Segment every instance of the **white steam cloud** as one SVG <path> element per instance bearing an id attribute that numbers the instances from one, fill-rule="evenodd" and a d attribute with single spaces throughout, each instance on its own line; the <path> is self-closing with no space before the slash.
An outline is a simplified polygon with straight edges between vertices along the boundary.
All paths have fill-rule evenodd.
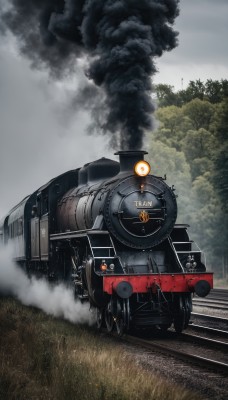
<path id="1" fill-rule="evenodd" d="M 46 280 L 33 277 L 30 279 L 23 270 L 12 261 L 12 253 L 9 247 L 0 248 L 0 293 L 4 295 L 11 295 L 15 297 L 25 305 L 37 307 L 47 313 L 56 317 L 60 317 L 75 323 L 86 323 L 90 325 L 93 324 L 93 315 L 89 309 L 89 304 L 82 304 L 78 301 L 76 302 L 73 295 L 73 291 L 62 284 L 50 285 Z"/>

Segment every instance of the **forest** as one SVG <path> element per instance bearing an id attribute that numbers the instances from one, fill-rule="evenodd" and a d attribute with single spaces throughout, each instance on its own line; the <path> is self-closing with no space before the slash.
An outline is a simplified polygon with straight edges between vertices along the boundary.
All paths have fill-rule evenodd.
<path id="1" fill-rule="evenodd" d="M 164 84 L 158 84 L 155 88 L 157 106 L 156 115 L 156 129 L 148 134 L 149 150 L 149 159 L 151 166 L 151 174 L 165 176 L 169 185 L 175 184 L 178 206 L 178 223 L 185 223 L 190 225 L 190 231 L 192 238 L 205 253 L 208 270 L 214 271 L 217 278 L 228 279 L 228 248 L 227 244 L 228 232 L 228 206 L 227 202 L 228 190 L 228 80 L 208 80 L 204 83 L 200 80 L 190 81 L 186 89 L 175 92 L 172 86 Z"/>

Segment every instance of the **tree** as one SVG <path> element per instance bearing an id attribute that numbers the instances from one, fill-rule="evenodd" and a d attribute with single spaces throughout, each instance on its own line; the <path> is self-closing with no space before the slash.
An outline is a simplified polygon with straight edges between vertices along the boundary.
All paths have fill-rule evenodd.
<path id="1" fill-rule="evenodd" d="M 203 82 L 200 79 L 195 81 L 190 81 L 188 86 L 186 90 L 186 95 L 187 93 L 189 97 L 189 101 L 193 99 L 198 99 L 203 100 L 205 95 L 205 87 Z"/>
<path id="2" fill-rule="evenodd" d="M 185 214 L 189 204 L 189 197 L 191 185 L 191 178 L 189 165 L 186 161 L 185 156 L 183 152 L 179 152 L 175 149 L 170 147 L 158 140 L 154 141 L 152 137 L 150 137 L 150 142 L 148 158 L 149 162 L 151 166 L 151 173 L 158 176 L 167 176 L 167 182 L 170 186 L 175 184 L 176 192 L 175 192 L 178 196 L 177 200 L 178 206 L 178 223 L 186 223 Z"/>
<path id="3" fill-rule="evenodd" d="M 225 100 L 228 96 L 228 80 L 221 80 L 221 84 L 222 90 L 221 88 L 222 94 L 222 99 Z"/>
<path id="4" fill-rule="evenodd" d="M 219 145 L 221 145 L 228 140 L 228 98 L 227 96 L 220 104 L 216 105 L 214 116 L 212 120 L 212 128 L 216 135 Z"/>
<path id="5" fill-rule="evenodd" d="M 152 165 L 155 160 L 158 167 L 161 175 L 168 172 L 168 183 L 177 185 L 179 212 L 179 222 L 190 223 L 193 234 L 193 239 L 197 241 L 202 249 L 206 252 L 208 263 L 215 268 L 220 275 L 228 276 L 228 248 L 227 244 L 228 230 L 228 100 L 228 80 L 216 81 L 208 80 L 204 85 L 201 81 L 191 82 L 189 87 L 185 90 L 174 93 L 170 87 L 170 91 L 163 92 L 163 100 L 167 101 L 169 95 L 169 104 L 174 94 L 175 104 L 159 108 L 156 113 L 159 123 L 156 131 L 150 134 L 150 156 Z"/>
<path id="6" fill-rule="evenodd" d="M 189 215 L 189 223 L 192 228 L 194 240 L 199 243 L 203 251 L 205 251 L 207 258 L 212 269 L 222 274 L 222 260 L 226 257 L 227 259 L 227 228 L 224 223 L 224 214 L 221 208 L 221 204 L 218 196 L 214 189 L 213 185 L 210 182 L 210 173 L 208 172 L 203 175 L 198 177 L 193 183 L 190 199 L 189 199 L 194 208 Z"/>
<path id="7" fill-rule="evenodd" d="M 192 178 L 193 180 L 198 176 L 203 174 L 208 171 L 210 171 L 213 166 L 212 158 L 215 147 L 216 140 L 214 136 L 211 132 L 204 129 L 203 127 L 198 130 L 191 130 L 187 131 L 181 143 L 181 149 L 185 154 L 186 158 L 189 163 L 191 171 Z"/>
<path id="8" fill-rule="evenodd" d="M 184 106 L 183 107 L 183 111 L 186 116 L 188 116 L 194 129 L 197 130 L 201 128 L 208 130 L 214 113 L 214 106 L 208 101 L 203 101 L 199 99 L 194 99 Z"/>
<path id="9" fill-rule="evenodd" d="M 178 90 L 180 91 L 175 92 L 173 86 L 165 84 L 158 84 L 154 87 L 158 101 L 159 108 L 174 105 L 180 107 L 186 104 L 195 99 L 204 100 L 208 100 L 212 104 L 217 104 L 221 102 L 228 97 L 228 80 L 225 79 L 220 81 L 216 80 L 208 79 L 204 84 L 200 79 L 195 81 L 190 81 L 186 89 Z"/>
<path id="10" fill-rule="evenodd" d="M 210 79 L 206 81 L 205 86 L 205 96 L 207 100 L 214 104 L 217 103 L 221 102 L 223 99 L 223 94 L 222 83 L 217 80 L 214 81 Z"/>
<path id="11" fill-rule="evenodd" d="M 155 139 L 160 140 L 166 144 L 179 150 L 180 150 L 180 141 L 183 136 L 183 132 L 192 127 L 189 121 L 185 116 L 181 108 L 174 106 L 169 106 L 162 108 L 158 109 L 156 113 L 156 117 L 160 123 L 158 128 L 155 134 Z"/>
<path id="12" fill-rule="evenodd" d="M 177 95 L 174 93 L 173 88 L 174 90 L 173 86 L 165 84 L 157 84 L 155 87 L 156 94 L 157 96 L 159 109 L 161 107 L 166 107 L 172 105 L 177 105 Z"/>
<path id="13" fill-rule="evenodd" d="M 216 139 L 216 147 L 213 156 L 213 162 L 214 164 L 213 173 L 211 176 L 211 180 L 220 198 L 220 200 L 226 214 L 228 214 L 228 206 L 227 202 L 228 196 L 228 97 L 217 107 L 216 117 L 215 115 L 213 127 Z"/>

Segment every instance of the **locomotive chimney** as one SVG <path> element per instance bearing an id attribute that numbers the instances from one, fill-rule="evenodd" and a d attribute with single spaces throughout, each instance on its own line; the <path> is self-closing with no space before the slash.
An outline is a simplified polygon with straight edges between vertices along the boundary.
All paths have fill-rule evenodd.
<path id="1" fill-rule="evenodd" d="M 135 165 L 138 161 L 144 160 L 144 155 L 149 153 L 147 152 L 142 150 L 136 151 L 138 150 L 135 150 L 131 151 L 120 151 L 115 153 L 115 155 L 119 155 L 120 167 L 120 172 L 132 171 Z"/>

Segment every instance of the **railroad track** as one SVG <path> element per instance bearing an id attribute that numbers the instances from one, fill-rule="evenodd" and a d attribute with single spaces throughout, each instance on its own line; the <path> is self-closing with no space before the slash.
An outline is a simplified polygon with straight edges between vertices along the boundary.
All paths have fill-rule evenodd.
<path id="1" fill-rule="evenodd" d="M 203 333 L 208 333 L 211 335 L 216 336 L 222 338 L 228 339 L 228 331 L 223 330 L 219 329 L 217 329 L 205 326 L 192 323 L 188 327 L 188 329 L 192 330 L 196 332 Z"/>
<path id="2" fill-rule="evenodd" d="M 214 349 L 219 350 L 227 354 L 228 354 L 228 343 L 218 340 L 216 340 L 204 337 L 189 333 L 185 332 L 180 335 L 179 339 L 182 340 L 186 341 L 190 343 L 196 343 L 201 346 L 207 346 Z"/>
<path id="3" fill-rule="evenodd" d="M 195 320 L 207 321 L 208 325 L 209 324 L 214 326 L 208 326 L 214 328 L 216 327 L 213 325 L 217 325 L 216 328 L 217 329 L 228 331 L 228 319 L 226 318 L 221 317 L 217 316 L 212 316 L 210 315 L 193 312 L 191 314 L 191 318 L 193 318 L 193 322 L 195 322 Z"/>
<path id="4" fill-rule="evenodd" d="M 203 300 L 198 298 L 194 298 L 193 301 L 193 306 L 197 306 L 209 308 L 224 310 L 228 310 L 228 302 L 223 301 L 219 300 L 215 300 L 207 299 Z"/>
<path id="5" fill-rule="evenodd" d="M 207 299 L 219 300 L 228 302 L 228 290 L 224 289 L 212 289 L 206 298 Z M 198 298 L 197 296 L 194 298 Z"/>
<path id="6" fill-rule="evenodd" d="M 172 331 L 169 331 L 161 338 L 158 331 L 157 335 L 151 339 L 140 338 L 134 336 L 124 335 L 123 339 L 128 343 L 144 348 L 150 351 L 160 353 L 174 357 L 181 360 L 185 363 L 190 363 L 195 366 L 202 367 L 217 373 L 228 376 L 228 343 L 225 341 L 203 337 L 190 332 L 183 333 L 179 335 Z M 209 333 L 215 335 L 220 338 L 228 339 L 228 319 L 216 316 L 207 315 L 193 312 L 192 315 L 193 320 L 207 322 L 207 325 L 215 325 L 226 327 L 223 329 L 219 329 L 214 327 L 199 325 L 194 322 L 189 325 L 189 329 L 204 333 Z"/>
<path id="7" fill-rule="evenodd" d="M 228 289 L 223 289 L 215 288 L 211 290 L 209 296 L 211 296 L 216 295 L 214 296 L 225 295 L 227 298 L 228 296 Z"/>
<path id="8" fill-rule="evenodd" d="M 193 298 L 193 305 L 196 306 L 211 308 L 216 309 L 224 310 L 228 310 L 228 290 L 222 289 L 213 289 L 206 298 L 201 298 L 195 295 Z"/>
<path id="9" fill-rule="evenodd" d="M 190 363 L 198 367 L 210 370 L 214 370 L 212 371 L 223 375 L 228 376 L 228 363 L 219 361 L 215 359 L 198 355 L 197 351 L 197 346 L 206 346 L 215 349 L 217 355 L 218 348 L 221 353 L 225 350 L 227 353 L 228 344 L 219 341 L 211 340 L 200 337 L 194 335 L 184 334 L 180 335 L 176 335 L 176 339 L 174 343 L 170 344 L 170 340 L 167 341 L 167 338 L 161 342 L 162 341 L 151 340 L 140 338 L 134 336 L 126 335 L 123 338 L 124 341 L 135 346 L 138 346 L 147 350 L 154 352 L 160 353 L 167 356 L 171 356 L 180 360 L 181 360 L 185 363 Z M 193 344 L 194 341 L 195 350 L 194 353 L 185 350 L 181 350 L 180 347 L 187 347 L 187 343 Z M 175 343 L 176 346 L 172 345 Z"/>
<path id="10" fill-rule="evenodd" d="M 199 380 L 199 390 L 201 393 L 201 387 L 205 388 L 204 394 L 209 390 L 214 396 L 210 398 L 226 399 L 227 390 L 225 382 L 227 382 L 228 370 L 228 319 L 220 316 L 212 316 L 194 312 L 192 315 L 192 322 L 186 332 L 178 334 L 171 330 L 163 334 L 159 331 L 148 338 L 144 338 L 126 335 L 117 339 L 136 347 L 136 348 L 143 349 L 147 352 L 146 359 L 158 360 L 162 366 L 171 362 L 168 358 L 166 362 L 165 357 L 170 357 L 174 360 L 170 364 L 177 366 L 177 372 L 179 368 L 183 371 L 191 371 L 190 373 L 193 378 L 193 385 L 197 386 L 194 382 L 194 376 L 205 377 Z M 224 306 L 228 298 L 228 291 L 221 292 L 216 290 L 212 295 L 208 303 L 216 305 L 219 304 Z M 144 354 L 139 351 L 135 351 L 133 347 L 133 353 Z M 213 382 L 210 387 L 211 376 L 213 378 Z"/>

